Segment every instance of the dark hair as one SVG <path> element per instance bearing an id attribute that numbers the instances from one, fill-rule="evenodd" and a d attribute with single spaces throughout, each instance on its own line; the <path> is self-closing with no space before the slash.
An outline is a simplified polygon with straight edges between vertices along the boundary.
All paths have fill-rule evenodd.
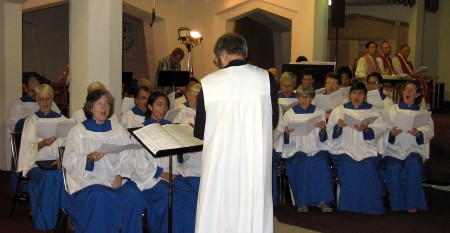
<path id="1" fill-rule="evenodd" d="M 171 55 L 175 57 L 178 56 L 180 56 L 181 59 L 185 58 L 184 57 L 184 51 L 180 48 L 179 47 L 175 48 L 172 52 Z"/>
<path id="2" fill-rule="evenodd" d="M 136 88 L 133 94 L 134 98 L 138 98 L 139 93 L 142 89 L 143 90 L 148 93 L 151 93 L 151 91 L 149 87 L 145 86 L 138 86 L 140 87 Z"/>
<path id="3" fill-rule="evenodd" d="M 312 75 L 312 76 L 314 80 L 314 73 L 312 69 L 310 68 L 305 68 L 302 72 L 302 78 L 301 78 L 302 80 L 304 76 L 307 75 Z"/>
<path id="4" fill-rule="evenodd" d="M 223 54 L 241 55 L 245 58 L 247 58 L 248 54 L 248 50 L 247 43 L 245 39 L 245 38 L 238 34 L 234 33 L 226 33 L 219 37 L 214 47 L 214 53 L 217 57 Z"/>
<path id="5" fill-rule="evenodd" d="M 375 77 L 377 78 L 379 83 L 382 84 L 384 83 L 382 82 L 384 82 L 381 74 L 377 72 L 372 72 L 374 73 L 371 73 L 367 76 L 366 81 L 368 82 L 370 77 Z M 383 87 L 381 86 L 379 90 L 380 93 L 382 93 Z"/>
<path id="6" fill-rule="evenodd" d="M 330 72 L 328 73 L 327 74 L 325 80 L 325 81 L 329 78 L 335 79 L 338 80 L 338 83 L 340 86 L 341 82 L 340 74 L 335 72 Z"/>
<path id="7" fill-rule="evenodd" d="M 87 119 L 91 119 L 93 115 L 91 110 L 95 102 L 101 98 L 102 96 L 106 96 L 107 97 L 110 104 L 110 111 L 108 117 L 109 119 L 114 113 L 114 104 L 115 100 L 114 98 L 108 90 L 104 89 L 97 89 L 87 94 L 86 101 L 84 105 L 83 110 Z"/>
<path id="8" fill-rule="evenodd" d="M 298 58 L 297 56 L 296 62 L 308 61 L 308 59 L 304 56 L 299 56 Z"/>
<path id="9" fill-rule="evenodd" d="M 414 103 L 416 104 L 420 104 L 422 101 L 424 95 L 424 91 L 421 84 L 416 80 L 407 80 L 402 86 L 402 92 L 403 92 L 405 88 L 408 84 L 412 84 L 416 86 L 416 92 L 420 94 L 415 100 Z M 401 96 L 403 102 L 403 95 L 402 97 Z"/>
<path id="10" fill-rule="evenodd" d="M 148 105 L 152 106 L 155 101 L 161 96 L 165 98 L 168 104 L 168 108 L 170 109 L 170 101 L 167 95 L 164 91 L 160 90 L 154 90 L 149 97 L 148 101 Z M 148 115 L 145 117 L 147 118 L 151 116 L 151 111 L 149 108 Z"/>
<path id="11" fill-rule="evenodd" d="M 368 41 L 370 42 L 367 42 L 365 48 L 368 49 L 370 45 L 371 44 L 375 44 L 376 47 L 377 45 L 377 43 L 372 41 Z"/>
<path id="12" fill-rule="evenodd" d="M 355 90 L 363 90 L 366 95 L 367 95 L 368 90 L 366 85 L 362 82 L 361 81 L 358 81 L 354 82 L 350 88 L 350 93 Z"/>
<path id="13" fill-rule="evenodd" d="M 351 70 L 348 66 L 343 66 L 341 67 L 337 70 L 337 74 L 338 72 L 341 76 L 344 73 L 348 75 L 351 81 L 352 77 L 353 79 L 353 74 Z"/>

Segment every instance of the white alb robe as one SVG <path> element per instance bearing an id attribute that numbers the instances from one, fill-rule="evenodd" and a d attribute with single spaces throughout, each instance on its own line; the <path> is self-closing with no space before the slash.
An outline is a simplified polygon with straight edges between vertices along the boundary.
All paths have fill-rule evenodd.
<path id="1" fill-rule="evenodd" d="M 272 113 L 269 76 L 267 71 L 248 64 L 244 65 L 227 67 L 210 74 L 201 80 L 203 89 L 205 103 L 206 119 L 204 134 L 204 145 L 202 155 L 202 169 L 195 231 L 199 233 L 205 232 L 262 233 L 269 233 L 273 231 L 272 180 Z"/>

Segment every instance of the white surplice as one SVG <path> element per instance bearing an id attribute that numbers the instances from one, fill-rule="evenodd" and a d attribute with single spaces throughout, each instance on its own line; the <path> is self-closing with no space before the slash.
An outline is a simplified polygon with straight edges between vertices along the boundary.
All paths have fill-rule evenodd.
<path id="1" fill-rule="evenodd" d="M 386 130 L 386 126 L 382 121 L 380 113 L 373 107 L 370 109 L 346 109 L 343 104 L 333 110 L 328 121 L 327 126 L 329 149 L 330 153 L 336 155 L 343 154 L 347 154 L 355 160 L 360 161 L 369 157 L 376 157 L 378 152 L 377 147 L 378 141 Z M 349 126 L 343 127 L 341 136 L 333 140 L 333 130 L 339 119 L 344 119 L 344 114 L 348 114 L 357 119 L 362 120 L 374 116 L 379 117 L 372 123 L 368 126 L 373 130 L 375 135 L 375 139 L 369 140 L 364 140 L 363 132 L 355 130 Z"/>
<path id="2" fill-rule="evenodd" d="M 68 136 L 63 160 L 63 165 L 66 170 L 65 180 L 67 184 L 68 192 L 72 194 L 90 185 L 99 184 L 109 187 L 114 180 L 116 175 L 120 175 L 123 177 L 130 177 L 134 170 L 136 161 L 133 155 L 134 150 L 125 150 L 117 154 L 105 154 L 100 160 L 93 162 L 95 163 L 93 171 L 86 170 L 87 155 L 92 152 L 97 151 L 103 143 L 126 145 L 131 143 L 129 136 L 122 126 L 115 122 L 111 121 L 112 130 L 105 132 L 95 132 L 87 130 L 84 125 L 80 123 L 73 127 Z M 127 181 L 122 180 L 123 184 Z"/>
<path id="3" fill-rule="evenodd" d="M 206 115 L 206 121 L 204 133 L 204 145 L 202 155 L 202 169 L 195 231 L 199 233 L 208 232 L 258 233 L 273 232 L 272 179 L 272 112 L 269 77 L 267 71 L 248 64 L 238 66 L 232 66 L 217 71 L 201 79 L 204 96 Z"/>
<path id="4" fill-rule="evenodd" d="M 429 144 L 430 140 L 434 137 L 434 123 L 431 117 L 430 118 L 427 125 L 417 128 L 423 135 L 424 141 L 424 145 L 417 145 L 416 137 L 407 132 L 403 132 L 395 137 L 395 143 L 391 145 L 388 141 L 385 154 L 401 160 L 404 160 L 411 152 L 419 153 L 422 157 L 424 161 L 429 158 Z M 390 106 L 388 113 L 388 120 L 390 124 L 393 124 L 395 118 L 396 114 L 401 113 L 414 116 L 423 111 L 427 111 L 422 109 L 419 111 L 408 110 L 399 108 L 398 104 Z M 387 141 L 390 131 L 387 131 L 385 137 Z M 395 128 L 395 125 L 391 126 Z"/>
<path id="5" fill-rule="evenodd" d="M 34 114 L 26 118 L 24 125 L 21 142 L 19 154 L 19 162 L 18 171 L 23 171 L 24 176 L 33 168 L 38 166 L 34 163 L 37 161 L 46 160 L 53 160 L 58 159 L 59 155 L 58 146 L 64 146 L 66 139 L 65 137 L 61 137 L 56 140 L 49 146 L 44 147 L 38 151 L 38 143 L 44 139 L 42 138 L 36 138 L 36 125 L 39 118 Z M 66 117 L 62 116 L 58 118 L 45 118 L 46 121 L 52 120 L 59 121 L 67 119 Z"/>

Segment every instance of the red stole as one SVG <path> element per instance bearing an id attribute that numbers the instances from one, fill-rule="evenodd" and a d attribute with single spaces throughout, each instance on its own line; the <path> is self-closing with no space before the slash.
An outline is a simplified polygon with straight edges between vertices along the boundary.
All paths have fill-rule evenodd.
<path id="1" fill-rule="evenodd" d="M 400 55 L 399 53 L 394 56 L 397 57 L 400 63 L 402 70 L 402 71 L 404 74 L 408 74 L 408 75 L 412 73 L 412 70 L 411 69 L 404 59 L 401 55 L 401 53 Z"/>
<path id="2" fill-rule="evenodd" d="M 368 68 L 368 74 L 375 72 L 381 73 L 380 72 L 379 68 L 375 60 L 370 54 L 366 53 L 364 57 L 365 62 Z"/>
<path id="3" fill-rule="evenodd" d="M 392 75 L 395 74 L 392 67 L 393 67 L 391 58 L 390 57 L 386 57 L 381 53 L 377 56 L 382 60 L 384 69 L 382 72 L 381 70 L 382 74 Z"/>

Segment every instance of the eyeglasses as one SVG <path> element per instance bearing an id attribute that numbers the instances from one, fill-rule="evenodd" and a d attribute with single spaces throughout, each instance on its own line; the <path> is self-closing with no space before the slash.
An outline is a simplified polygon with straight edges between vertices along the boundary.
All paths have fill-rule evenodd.
<path id="1" fill-rule="evenodd" d="M 381 83 L 377 81 L 376 81 L 372 82 L 367 82 L 368 85 L 376 85 Z"/>
<path id="2" fill-rule="evenodd" d="M 212 61 L 215 66 L 219 68 L 220 68 L 220 66 L 218 62 L 218 56 L 217 56 L 212 60 L 214 61 Z"/>
<path id="3" fill-rule="evenodd" d="M 110 107 L 111 105 L 111 103 L 109 102 L 103 102 L 97 101 L 93 103 L 95 104 L 93 105 L 104 107 Z"/>

